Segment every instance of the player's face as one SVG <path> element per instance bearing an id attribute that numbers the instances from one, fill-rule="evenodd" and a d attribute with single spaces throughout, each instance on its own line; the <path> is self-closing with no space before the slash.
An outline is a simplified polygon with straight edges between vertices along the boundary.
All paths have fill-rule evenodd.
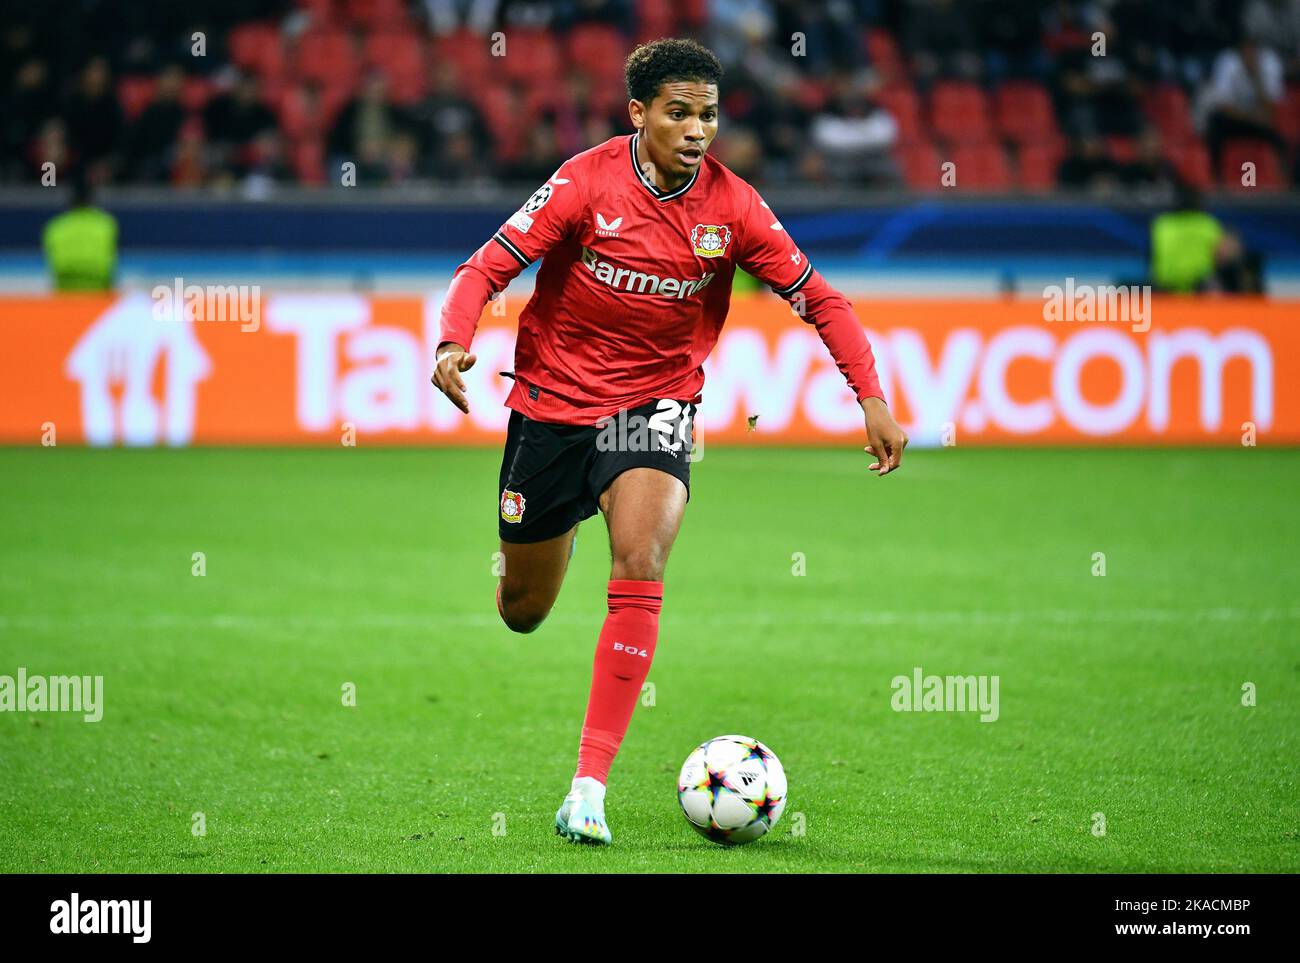
<path id="1" fill-rule="evenodd" d="M 704 156 L 718 129 L 718 90 L 715 84 L 683 81 L 664 83 L 648 107 L 637 101 L 631 101 L 633 123 L 640 130 L 649 157 L 658 171 L 672 181 L 681 181 L 689 178 L 703 161 Z"/>

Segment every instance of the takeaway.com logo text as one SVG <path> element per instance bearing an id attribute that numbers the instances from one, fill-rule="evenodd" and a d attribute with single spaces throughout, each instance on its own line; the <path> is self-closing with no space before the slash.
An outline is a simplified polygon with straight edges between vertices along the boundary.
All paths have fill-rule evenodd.
<path id="1" fill-rule="evenodd" d="M 464 375 L 474 402 L 466 416 L 428 385 L 439 337 L 440 295 L 423 300 L 371 299 L 358 295 L 281 294 L 268 297 L 258 356 L 274 359 L 251 374 L 239 363 L 248 336 L 223 326 L 161 325 L 151 319 L 149 298 L 122 299 L 85 329 L 66 360 L 65 375 L 76 384 L 86 439 L 92 444 L 189 444 L 208 413 L 221 413 L 223 438 L 276 439 L 322 437 L 351 423 L 362 440 L 389 432 L 394 441 L 497 435 L 506 429 L 510 411 L 502 405 L 513 383 L 495 373 L 514 368 L 515 333 L 507 323 L 486 322 L 473 340 L 478 364 Z M 983 437 L 1065 441 L 1122 436 L 1151 440 L 1221 441 L 1245 419 L 1267 433 L 1283 413 L 1274 367 L 1283 362 L 1268 334 L 1244 324 L 1217 329 L 1173 321 L 1139 336 L 1122 327 L 1043 325 L 1031 303 L 1019 323 L 942 327 L 905 324 L 867 330 L 885 396 L 898 406 L 914 444 L 939 445 L 950 425 L 960 430 L 962 442 Z M 762 328 L 733 317 L 705 365 L 706 383 L 694 423 L 711 437 L 746 437 L 746 417 L 759 413 L 758 432 L 787 441 L 832 440 L 861 434 L 862 411 L 811 324 L 772 318 Z M 588 268 L 625 286 L 664 293 L 665 279 L 621 271 L 601 262 Z M 698 283 L 670 279 L 669 291 L 681 292 Z"/>

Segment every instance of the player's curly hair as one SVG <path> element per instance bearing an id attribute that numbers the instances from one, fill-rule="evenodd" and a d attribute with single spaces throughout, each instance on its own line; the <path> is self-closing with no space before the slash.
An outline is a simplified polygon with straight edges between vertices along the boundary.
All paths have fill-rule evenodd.
<path id="1" fill-rule="evenodd" d="M 723 67 L 713 52 L 694 40 L 666 38 L 637 46 L 628 57 L 625 66 L 625 77 L 628 97 L 647 105 L 651 102 L 664 82 L 683 81 L 719 84 L 723 75 Z"/>

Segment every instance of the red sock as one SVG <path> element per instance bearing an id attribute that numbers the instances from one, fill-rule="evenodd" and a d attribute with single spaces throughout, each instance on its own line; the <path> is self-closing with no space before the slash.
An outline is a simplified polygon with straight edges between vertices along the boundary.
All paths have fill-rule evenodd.
<path id="1" fill-rule="evenodd" d="M 608 613 L 598 640 L 594 661 L 592 683 L 580 743 L 577 777 L 590 776 L 605 784 L 610 767 L 625 734 L 652 661 L 657 641 L 659 615 L 662 607 L 663 583 L 658 581 L 612 580 L 608 584 Z"/>

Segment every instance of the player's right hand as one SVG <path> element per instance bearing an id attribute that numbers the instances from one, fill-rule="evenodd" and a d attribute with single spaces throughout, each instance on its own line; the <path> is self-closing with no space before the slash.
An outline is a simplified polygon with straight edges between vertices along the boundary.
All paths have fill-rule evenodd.
<path id="1" fill-rule="evenodd" d="M 459 372 L 470 370 L 477 360 L 475 355 L 467 352 L 461 345 L 453 343 L 443 343 L 438 349 L 435 368 L 431 378 L 432 383 L 441 391 L 463 412 L 468 413 L 469 407 L 465 396 L 466 386 Z"/>

